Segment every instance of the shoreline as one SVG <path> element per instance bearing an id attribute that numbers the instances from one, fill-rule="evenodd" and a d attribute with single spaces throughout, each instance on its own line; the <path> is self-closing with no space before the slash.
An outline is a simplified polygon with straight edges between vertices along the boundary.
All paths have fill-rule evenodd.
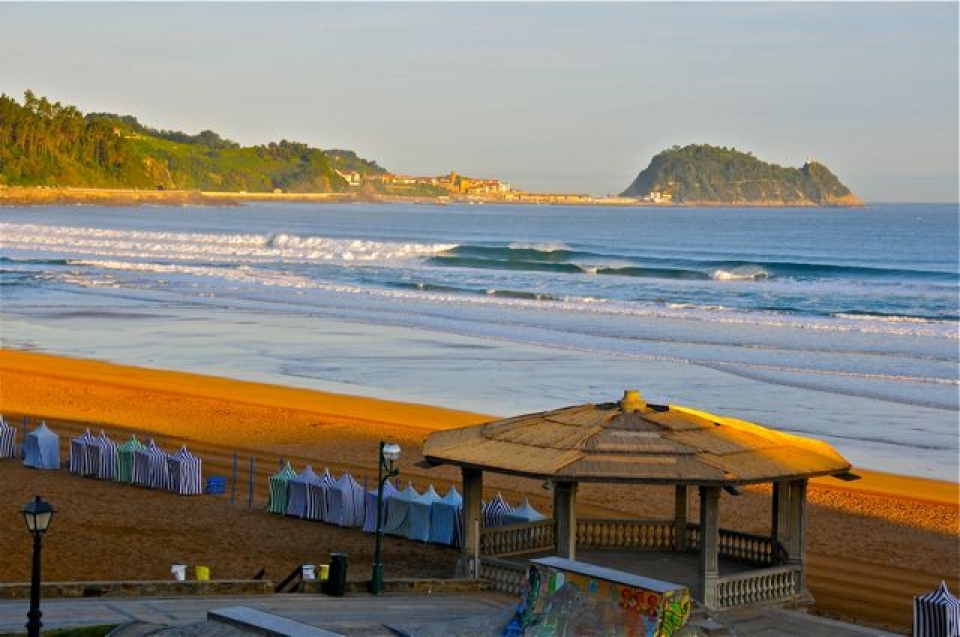
<path id="1" fill-rule="evenodd" d="M 0 348 L 0 413 L 23 434 L 23 416 L 30 416 L 29 431 L 43 419 L 60 435 L 61 471 L 36 471 L 14 460 L 0 460 L 0 478 L 11 490 L 0 507 L 0 542 L 11 549 L 0 560 L 0 571 L 8 581 L 27 581 L 29 550 L 18 507 L 39 492 L 61 510 L 49 542 L 50 580 L 168 579 L 170 563 L 208 563 L 218 578 L 244 578 L 266 566 L 272 578 L 282 578 L 294 564 L 324 561 L 325 551 L 349 553 L 356 573 L 364 574 L 373 562 L 368 534 L 265 513 L 267 481 L 281 462 L 291 461 L 297 471 L 310 464 L 316 471 L 351 472 L 362 485 L 377 479 L 376 448 L 381 439 L 399 443 L 402 449 L 400 481 L 414 484 L 421 491 L 430 483 L 442 493 L 452 486 L 460 489 L 460 472 L 451 467 L 420 468 L 423 441 L 431 431 L 485 422 L 497 416 L 188 373 L 119 365 L 93 360 Z M 828 478 L 812 479 L 808 493 L 807 551 L 809 588 L 817 600 L 816 612 L 849 621 L 899 630 L 908 630 L 912 595 L 928 592 L 944 579 L 954 591 L 960 584 L 960 484 L 853 468 L 864 479 L 849 484 Z M 68 474 L 63 449 L 85 429 L 106 431 L 114 441 L 152 437 L 169 453 L 184 445 L 203 460 L 203 474 L 229 476 L 239 455 L 239 506 L 221 497 L 184 497 Z M 645 486 L 639 498 L 636 489 L 584 483 L 578 495 L 578 508 L 585 518 L 666 518 L 673 514 L 673 488 Z M 454 549 L 388 538 L 385 560 L 393 577 L 430 573 L 437 577 L 452 577 Z M 768 532 L 771 513 L 769 485 L 746 486 L 737 497 L 723 496 L 721 525 L 755 535 Z M 553 501 L 537 481 L 491 474 L 484 478 L 484 498 L 500 493 L 515 507 L 525 498 L 540 512 L 550 516 Z M 249 475 L 250 505 L 246 506 Z"/>
<path id="2" fill-rule="evenodd" d="M 200 191 L 196 190 L 154 190 L 118 188 L 0 186 L 0 206 L 89 205 L 128 206 L 232 206 L 250 202 L 303 203 L 365 203 L 382 204 L 399 203 L 432 205 L 465 204 L 492 205 L 556 205 L 659 209 L 712 208 L 770 208 L 847 209 L 864 208 L 870 205 L 864 202 L 820 204 L 801 202 L 786 203 L 774 202 L 730 202 L 694 201 L 674 204 L 622 197 L 544 193 L 517 193 L 511 197 L 445 196 L 435 197 L 364 193 L 354 191 L 321 193 Z"/>

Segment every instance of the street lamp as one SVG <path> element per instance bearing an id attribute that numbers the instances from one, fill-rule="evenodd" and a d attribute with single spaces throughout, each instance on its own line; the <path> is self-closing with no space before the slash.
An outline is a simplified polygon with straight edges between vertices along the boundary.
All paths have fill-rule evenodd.
<path id="1" fill-rule="evenodd" d="M 22 512 L 28 529 L 34 538 L 31 581 L 30 606 L 26 627 L 28 637 L 40 637 L 40 630 L 42 626 L 40 606 L 40 585 L 42 537 L 47 530 L 53 516 L 54 511 L 53 507 L 39 496 L 35 496 L 35 500 L 25 505 Z"/>
<path id="2" fill-rule="evenodd" d="M 385 443 L 380 440 L 379 447 L 378 470 L 378 486 L 375 551 L 373 568 L 370 586 L 370 592 L 374 595 L 382 595 L 384 588 L 381 553 L 383 499 L 384 483 L 390 478 L 396 476 L 400 473 L 399 469 L 394 467 L 394 463 L 400 456 L 401 450 L 399 445 L 395 443 Z"/>

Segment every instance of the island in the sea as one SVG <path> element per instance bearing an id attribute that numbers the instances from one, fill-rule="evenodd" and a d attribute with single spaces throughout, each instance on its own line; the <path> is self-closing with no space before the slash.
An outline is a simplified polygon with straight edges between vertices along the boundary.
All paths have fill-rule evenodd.
<path id="1" fill-rule="evenodd" d="M 253 200 L 360 201 L 389 201 L 622 205 L 675 205 L 854 206 L 863 204 L 824 166 L 812 162 L 796 170 L 763 163 L 746 153 L 708 146 L 675 147 L 658 155 L 621 196 L 526 192 L 498 179 L 469 177 L 452 171 L 439 175 L 415 176 L 394 173 L 350 150 L 324 150 L 285 140 L 246 148 L 207 129 L 196 135 L 147 127 L 133 116 L 104 113 L 87 114 L 27 91 L 22 102 L 0 94 L 0 204 L 89 203 L 138 204 L 142 203 L 213 204 Z"/>
<path id="2" fill-rule="evenodd" d="M 863 206 L 862 202 L 825 166 L 811 159 L 799 168 L 784 167 L 759 160 L 749 152 L 742 152 L 735 149 L 708 145 L 690 145 L 682 147 L 675 146 L 656 155 L 620 197 L 637 197 L 649 202 L 689 205 L 754 206 Z"/>

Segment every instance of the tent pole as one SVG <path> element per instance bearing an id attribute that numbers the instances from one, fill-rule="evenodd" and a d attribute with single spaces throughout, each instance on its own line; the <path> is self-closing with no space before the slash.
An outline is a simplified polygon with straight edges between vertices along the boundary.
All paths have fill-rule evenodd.
<path id="1" fill-rule="evenodd" d="M 253 492 L 254 488 L 254 480 L 255 460 L 254 456 L 250 456 L 250 468 L 249 472 L 248 495 L 248 510 L 253 508 L 253 500 L 254 496 Z"/>
<path id="2" fill-rule="evenodd" d="M 235 451 L 233 459 L 233 468 L 231 486 L 230 505 L 236 504 L 236 488 L 238 469 L 238 455 Z"/>

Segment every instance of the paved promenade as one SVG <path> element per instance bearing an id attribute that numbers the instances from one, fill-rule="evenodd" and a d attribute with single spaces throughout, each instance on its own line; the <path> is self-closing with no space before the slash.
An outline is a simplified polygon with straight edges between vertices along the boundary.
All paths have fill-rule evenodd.
<path id="1" fill-rule="evenodd" d="M 231 597 L 199 596 L 167 598 L 112 598 L 44 600 L 42 605 L 44 629 L 90 625 L 118 624 L 137 620 L 165 626 L 185 626 L 204 621 L 209 610 L 238 606 L 245 606 L 350 637 L 396 637 L 401 634 L 416 637 L 486 637 L 495 635 L 508 621 L 515 603 L 515 598 L 495 593 L 459 593 L 430 595 L 389 594 L 379 597 L 362 594 L 349 594 L 341 598 L 306 594 Z M 725 634 L 740 637 L 890 637 L 890 633 L 832 621 L 796 612 L 769 610 L 765 612 L 719 616 L 720 621 L 731 630 Z M 27 600 L 0 600 L 0 632 L 23 632 L 28 606 Z"/>

